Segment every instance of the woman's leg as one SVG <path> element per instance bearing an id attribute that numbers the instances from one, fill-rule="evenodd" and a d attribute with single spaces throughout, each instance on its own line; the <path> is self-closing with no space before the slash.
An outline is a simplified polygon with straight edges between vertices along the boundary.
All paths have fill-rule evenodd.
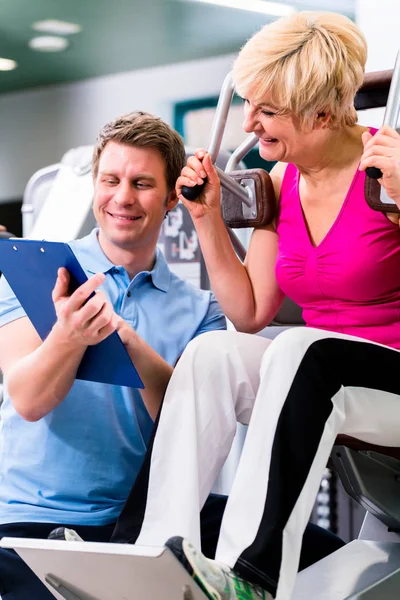
<path id="1" fill-rule="evenodd" d="M 169 384 L 160 415 L 150 454 L 133 487 L 120 519 L 112 541 L 127 541 L 141 545 L 163 546 L 170 537 L 177 535 L 188 537 L 200 547 L 200 512 L 221 469 L 229 452 L 236 430 L 236 422 L 248 423 L 252 410 L 259 384 L 259 370 L 263 356 L 271 341 L 261 337 L 229 331 L 217 331 L 201 335 L 189 344 L 179 361 Z M 124 535 L 122 520 L 129 525 L 129 536 Z"/>
<path id="2" fill-rule="evenodd" d="M 216 560 L 226 563 L 247 580 L 259 584 L 281 600 L 288 600 L 292 592 L 298 567 L 302 538 L 333 443 L 338 433 L 347 433 L 368 442 L 386 445 L 400 445 L 400 382 L 399 377 L 400 355 L 398 351 L 348 336 L 310 329 L 299 328 L 285 332 L 275 339 L 264 356 L 261 368 L 261 380 L 240 463 L 223 519 Z"/>

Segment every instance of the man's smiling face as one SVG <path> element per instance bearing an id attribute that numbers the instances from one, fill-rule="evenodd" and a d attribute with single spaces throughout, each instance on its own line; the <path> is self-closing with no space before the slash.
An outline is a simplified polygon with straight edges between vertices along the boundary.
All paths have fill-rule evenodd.
<path id="1" fill-rule="evenodd" d="M 94 182 L 94 214 L 101 231 L 102 245 L 127 250 L 135 250 L 155 247 L 166 211 L 174 207 L 176 203 L 175 192 L 168 192 L 164 159 L 159 151 L 152 147 L 135 147 L 109 140 L 101 153 L 97 175 Z M 103 248 L 107 255 L 107 247 Z"/>

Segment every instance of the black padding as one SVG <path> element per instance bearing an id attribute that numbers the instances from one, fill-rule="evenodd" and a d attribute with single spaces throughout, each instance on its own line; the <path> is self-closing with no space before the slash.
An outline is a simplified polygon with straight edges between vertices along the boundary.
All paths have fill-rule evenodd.
<path id="1" fill-rule="evenodd" d="M 386 105 L 393 72 L 393 70 L 385 70 L 383 71 L 379 71 L 367 73 L 365 74 L 363 83 L 356 95 L 354 101 L 356 110 L 362 110 L 387 106 Z"/>
<path id="2" fill-rule="evenodd" d="M 388 96 L 389 88 L 385 88 L 369 89 L 361 90 L 356 94 L 354 103 L 356 110 L 364 110 L 373 108 L 377 108 L 386 106 Z"/>

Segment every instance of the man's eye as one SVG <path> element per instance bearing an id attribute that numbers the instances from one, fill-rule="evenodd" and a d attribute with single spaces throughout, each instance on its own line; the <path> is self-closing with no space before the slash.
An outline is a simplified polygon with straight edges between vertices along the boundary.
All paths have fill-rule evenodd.
<path id="1" fill-rule="evenodd" d="M 115 179 L 111 178 L 107 178 L 103 180 L 104 182 L 105 183 L 109 185 L 115 185 L 119 182 Z"/>
<path id="2" fill-rule="evenodd" d="M 140 182 L 136 182 L 135 185 L 137 188 L 142 189 L 146 189 L 150 187 L 150 185 L 146 183 Z"/>

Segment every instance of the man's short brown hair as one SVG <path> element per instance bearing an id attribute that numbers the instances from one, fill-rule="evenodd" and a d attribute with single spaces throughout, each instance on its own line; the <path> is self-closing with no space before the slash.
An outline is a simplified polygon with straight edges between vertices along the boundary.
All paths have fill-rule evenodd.
<path id="1" fill-rule="evenodd" d="M 108 142 L 112 141 L 134 147 L 149 147 L 156 148 L 161 154 L 165 163 L 165 173 L 168 190 L 172 191 L 186 161 L 184 144 L 181 136 L 166 123 L 158 117 L 141 111 L 136 111 L 131 113 L 121 116 L 105 125 L 101 130 L 97 139 L 93 153 L 92 166 L 93 178 L 97 177 L 98 169 L 101 153 Z"/>

